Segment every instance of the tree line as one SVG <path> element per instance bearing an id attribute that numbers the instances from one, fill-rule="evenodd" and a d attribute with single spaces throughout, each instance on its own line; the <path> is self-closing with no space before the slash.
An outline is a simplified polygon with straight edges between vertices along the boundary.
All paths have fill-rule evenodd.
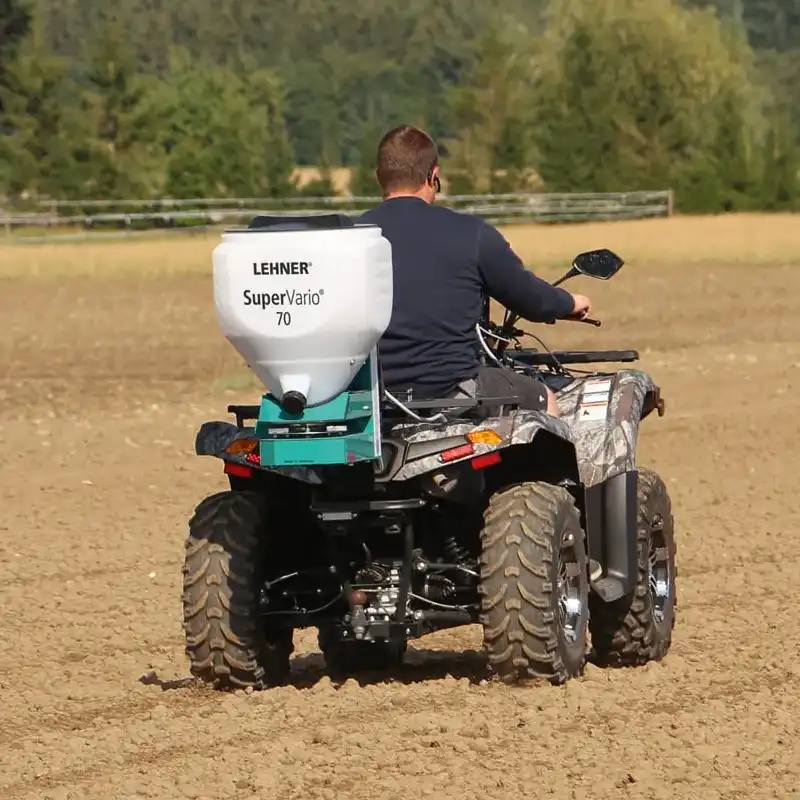
<path id="1" fill-rule="evenodd" d="M 618 191 L 674 188 L 680 211 L 798 209 L 800 197 L 800 0 L 445 0 L 356 0 L 334 4 L 324 0 L 202 0 L 170 5 L 144 0 L 109 5 L 92 0 L 0 0 L 0 192 L 12 202 L 32 198 L 62 199 L 321 196 L 333 193 L 330 170 L 343 164 L 352 167 L 351 193 L 374 195 L 373 158 L 379 135 L 394 123 L 409 122 L 427 127 L 440 143 L 450 192 L 517 191 Z M 319 166 L 322 178 L 300 189 L 294 176 L 297 164 Z"/>

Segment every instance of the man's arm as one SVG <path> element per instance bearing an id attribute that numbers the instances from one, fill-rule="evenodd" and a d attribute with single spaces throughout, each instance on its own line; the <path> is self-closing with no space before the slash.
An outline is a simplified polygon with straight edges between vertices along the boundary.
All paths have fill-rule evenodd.
<path id="1" fill-rule="evenodd" d="M 479 226 L 478 243 L 478 267 L 489 295 L 515 313 L 530 321 L 537 322 L 546 322 L 567 317 L 575 311 L 575 299 L 570 293 L 539 278 L 527 270 L 500 232 L 490 225 L 484 223 Z"/>

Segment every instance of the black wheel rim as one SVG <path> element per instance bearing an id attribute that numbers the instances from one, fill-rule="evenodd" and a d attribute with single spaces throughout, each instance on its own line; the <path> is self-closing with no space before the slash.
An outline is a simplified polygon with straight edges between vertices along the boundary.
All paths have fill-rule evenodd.
<path id="1" fill-rule="evenodd" d="M 585 605 L 585 599 L 581 590 L 582 580 L 582 569 L 577 556 L 575 534 L 567 531 L 562 538 L 558 561 L 558 585 L 557 583 L 559 620 L 566 642 L 573 645 L 580 640 L 583 620 L 586 612 Z"/>
<path id="2" fill-rule="evenodd" d="M 656 515 L 651 522 L 651 529 L 650 544 L 648 556 L 648 577 L 650 600 L 654 618 L 657 624 L 662 624 L 666 618 L 672 601 L 672 583 L 671 566 L 666 536 L 664 530 L 664 521 L 661 515 Z"/>

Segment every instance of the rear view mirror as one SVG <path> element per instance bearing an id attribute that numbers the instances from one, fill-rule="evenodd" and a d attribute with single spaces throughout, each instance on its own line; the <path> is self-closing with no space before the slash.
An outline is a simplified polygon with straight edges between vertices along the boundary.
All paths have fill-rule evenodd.
<path id="1" fill-rule="evenodd" d="M 624 260 L 608 249 L 601 249 L 582 253 L 575 257 L 572 266 L 575 271 L 579 274 L 603 280 L 609 280 L 624 264 Z"/>
<path id="2" fill-rule="evenodd" d="M 624 260 L 608 249 L 601 249 L 582 253 L 576 256 L 569 271 L 561 278 L 551 285 L 557 286 L 569 279 L 578 275 L 583 275 L 603 280 L 609 280 L 624 264 Z"/>

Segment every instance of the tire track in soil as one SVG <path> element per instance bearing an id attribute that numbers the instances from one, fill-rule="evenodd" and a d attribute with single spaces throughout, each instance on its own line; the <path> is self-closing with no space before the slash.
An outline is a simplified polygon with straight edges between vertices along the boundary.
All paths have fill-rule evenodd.
<path id="1" fill-rule="evenodd" d="M 105 701 L 101 704 L 86 706 L 76 711 L 65 712 L 55 711 L 38 716 L 35 734 L 25 737 L 21 737 L 13 731 L 6 730 L 0 737 L 0 746 L 7 746 L 11 749 L 23 749 L 27 742 L 36 740 L 40 734 L 60 731 L 66 733 L 73 734 L 87 728 L 121 718 L 128 720 L 148 713 L 160 704 L 172 701 L 162 696 L 151 696 L 131 697 L 127 696 L 118 700 Z M 182 691 L 195 693 L 195 702 L 202 701 L 200 705 L 192 706 L 200 712 L 207 707 L 224 701 L 222 696 L 197 696 L 198 691 L 204 689 L 191 678 L 175 679 L 176 685 L 185 681 L 186 685 L 163 690 L 163 692 Z"/>
<path id="2" fill-rule="evenodd" d="M 18 577 L 11 577 L 3 581 L 6 587 L 32 587 L 44 585 L 54 581 L 64 583 L 71 581 L 78 582 L 82 580 L 108 576 L 140 572 L 143 566 L 137 563 L 133 564 L 128 563 L 127 567 L 122 564 L 115 566 L 101 567 L 83 570 L 58 572 L 45 575 Z M 173 570 L 175 565 L 174 559 L 166 560 L 148 563 L 146 567 L 152 571 L 162 570 Z"/>
<path id="3" fill-rule="evenodd" d="M 238 693 L 214 693 L 191 676 L 164 681 L 168 686 L 162 689 L 160 694 L 150 694 L 137 697 L 108 701 L 72 712 L 51 712 L 38 717 L 36 733 L 23 738 L 10 730 L 0 735 L 0 746 L 9 746 L 13 749 L 22 749 L 26 742 L 35 741 L 41 733 L 59 731 L 74 734 L 88 728 L 123 717 L 130 721 L 138 716 L 145 716 L 160 705 L 173 702 L 181 706 L 185 697 L 195 696 L 201 703 L 192 706 L 191 710 L 201 713 L 211 707 L 224 704 L 226 699 Z M 412 652 L 417 654 L 413 663 L 407 663 L 402 670 L 365 682 L 367 686 L 427 683 L 452 677 L 484 680 L 483 653 L 467 651 L 447 656 L 443 659 L 435 652 L 415 648 Z M 313 691 L 326 677 L 321 654 L 302 655 L 293 659 L 290 686 L 298 692 Z M 264 691 L 264 696 L 277 697 L 282 689 Z M 173 701 L 172 697 L 181 697 Z"/>
<path id="4" fill-rule="evenodd" d="M 154 687 L 149 694 L 107 701 L 72 712 L 51 712 L 38 716 L 36 734 L 20 738 L 13 730 L 0 733 L 0 745 L 11 745 L 18 749 L 26 742 L 35 740 L 38 734 L 51 731 L 75 732 L 123 716 L 128 719 L 146 714 L 159 705 L 173 701 L 181 703 L 184 697 L 195 696 L 203 702 L 203 706 L 193 706 L 197 711 L 222 703 L 238 693 L 218 693 L 210 690 L 192 676 L 162 681 L 156 677 L 147 680 L 147 673 L 132 685 L 141 693 L 145 687 L 163 684 L 159 695 Z M 467 650 L 455 653 L 427 650 L 420 646 L 412 646 L 409 651 L 410 659 L 401 671 L 392 673 L 385 677 L 368 680 L 366 685 L 390 685 L 400 683 L 425 683 L 450 677 L 480 680 L 486 677 L 483 652 Z M 293 657 L 291 687 L 298 691 L 310 691 L 327 677 L 324 668 L 324 662 L 319 652 L 297 654 Z M 273 694 L 268 690 L 263 696 Z M 272 690 L 280 694 L 282 689 Z M 141 652 L 140 648 L 130 652 Z"/>
<path id="5" fill-rule="evenodd" d="M 115 760 L 109 755 L 93 758 L 92 766 L 78 766 L 52 772 L 43 777 L 14 782 L 0 787 L 9 791 L 19 792 L 31 789 L 53 789 L 68 784 L 79 783 L 96 776 L 98 763 L 102 763 L 111 770 L 117 770 L 122 765 L 144 762 L 150 765 L 178 760 L 184 756 L 197 750 L 197 743 L 193 741 L 182 744 L 162 745 L 140 749 Z M 251 696 L 243 692 L 215 694 L 199 707 L 189 694 L 178 701 L 169 704 L 170 721 L 196 718 L 208 708 L 223 708 L 231 697 Z M 256 731 L 245 732 L 235 729 L 228 735 L 220 736 L 217 730 L 212 744 L 204 746 L 203 757 L 212 757 L 230 743 L 234 742 L 241 747 L 270 738 L 270 734 L 276 732 L 268 725 Z M 267 710 L 273 712 L 292 703 L 287 703 L 285 698 L 289 692 L 296 694 L 296 689 L 274 689 L 270 698 L 266 693 L 258 693 L 268 699 L 264 705 L 269 705 L 269 700 L 275 698 L 275 705 Z M 363 717 L 364 710 L 356 703 L 347 706 L 347 711 L 337 710 L 337 722 L 347 722 Z M 263 725 L 263 719 L 248 721 L 253 725 Z M 211 695 L 210 690 L 204 688 L 196 691 Z M 165 703 L 153 702 L 153 708 Z M 303 698 L 292 697 L 296 700 Z"/>

